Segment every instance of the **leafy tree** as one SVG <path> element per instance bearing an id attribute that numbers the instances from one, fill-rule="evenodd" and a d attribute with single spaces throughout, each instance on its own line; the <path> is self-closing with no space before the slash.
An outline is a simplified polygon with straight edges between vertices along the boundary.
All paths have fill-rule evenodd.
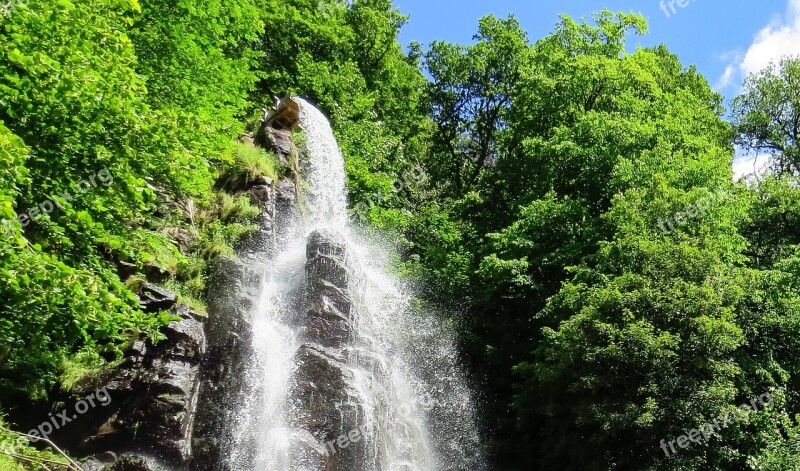
<path id="1" fill-rule="evenodd" d="M 218 161 L 232 138 L 242 133 L 242 117 L 255 106 L 248 101 L 248 95 L 255 87 L 259 75 L 255 68 L 260 53 L 253 48 L 264 29 L 257 3 L 251 0 L 222 1 L 218 0 L 188 1 L 171 1 L 153 0 L 142 3 L 142 10 L 133 17 L 133 23 L 128 33 L 136 53 L 135 71 L 146 80 L 147 93 L 146 100 L 153 107 L 179 123 L 180 128 L 195 132 L 181 132 L 176 135 L 188 151 L 197 155 L 195 161 Z M 208 172 L 205 166 L 193 165 L 196 181 L 199 172 Z M 212 176 L 207 176 L 206 184 L 213 184 Z"/>
<path id="2" fill-rule="evenodd" d="M 487 378 L 485 422 L 495 437 L 496 464 L 504 469 L 741 469 L 752 462 L 779 463 L 794 445 L 781 437 L 791 433 L 796 405 L 792 392 L 777 410 L 733 428 L 668 460 L 659 446 L 661 438 L 675 438 L 764 391 L 793 390 L 793 341 L 767 339 L 795 335 L 796 296 L 787 281 L 793 275 L 785 263 L 769 272 L 752 271 L 749 250 L 771 251 L 779 241 L 782 256 L 792 253 L 790 231 L 752 243 L 747 237 L 793 206 L 790 186 L 771 186 L 776 205 L 759 205 L 748 188 L 732 185 L 730 127 L 723 120 L 722 99 L 693 68 L 685 68 L 664 46 L 625 52 L 626 32 L 646 32 L 646 21 L 636 15 L 601 12 L 592 25 L 563 18 L 555 33 L 529 46 L 524 43 L 504 66 L 518 72 L 504 77 L 508 98 L 503 104 L 491 162 L 465 192 L 450 192 L 446 208 L 420 216 L 416 248 L 434 287 L 446 286 L 444 300 L 466 300 L 468 308 L 461 318 L 464 340 L 477 376 Z M 440 43 L 433 47 L 426 68 L 436 71 L 430 93 L 436 122 L 448 114 L 436 110 L 458 110 L 468 91 L 479 90 L 483 63 L 469 64 L 467 48 Z M 464 113 L 449 136 L 466 147 L 480 122 L 475 113 Z M 435 170 L 449 159 L 447 146 L 439 146 L 429 162 Z M 442 188 L 454 184 L 453 173 L 440 172 Z M 762 443 L 770 443 L 770 454 L 761 454 Z M 749 223 L 754 230 L 739 233 Z"/>
<path id="3" fill-rule="evenodd" d="M 757 151 L 770 153 L 773 157 L 773 166 L 777 173 L 782 174 L 790 173 L 797 174 L 800 170 L 800 57 L 785 57 L 777 67 L 773 64 L 762 71 L 749 77 L 745 83 L 743 93 L 734 100 L 732 112 L 737 144 Z"/>
<path id="4" fill-rule="evenodd" d="M 766 174 L 751 183 L 745 195 L 749 200 L 747 218 L 741 226 L 741 231 L 751 244 L 746 252 L 754 267 L 769 268 L 794 253 L 794 246 L 800 245 L 800 188 L 797 176 L 786 174 L 781 176 L 773 174 Z"/>
<path id="5" fill-rule="evenodd" d="M 170 316 L 146 315 L 139 310 L 138 300 L 117 274 L 116 264 L 124 260 L 140 268 L 166 268 L 168 278 L 184 258 L 174 243 L 162 231 L 164 222 L 160 220 L 174 201 L 191 198 L 205 206 L 216 200 L 214 165 L 228 158 L 221 151 L 239 131 L 238 119 L 257 76 L 252 69 L 255 52 L 249 47 L 262 29 L 253 2 L 203 4 L 199 12 L 197 4 L 149 3 L 142 9 L 136 1 L 90 0 L 76 3 L 45 0 L 34 5 L 22 5 L 0 24 L 0 211 L 4 221 L 0 244 L 0 398 L 11 396 L 44 397 L 55 388 L 64 366 L 73 356 L 112 359 L 135 337 L 144 334 L 157 339 L 159 328 Z M 201 235 L 230 242 L 244 231 L 240 219 L 232 216 Z M 12 222 L 19 215 L 23 226 Z"/>
<path id="6" fill-rule="evenodd" d="M 475 186 L 483 168 L 495 162 L 499 156 L 503 131 L 507 128 L 507 116 L 511 103 L 512 93 L 521 75 L 520 69 L 527 50 L 527 39 L 517 20 L 512 17 L 504 20 L 489 16 L 480 21 L 478 34 L 473 38 L 478 42 L 471 46 L 460 46 L 442 42 L 434 42 L 425 54 L 425 67 L 432 79 L 428 93 L 431 104 L 433 119 L 436 125 L 435 143 L 444 161 L 435 163 L 434 169 L 443 180 L 454 187 L 449 191 L 458 198 Z"/>

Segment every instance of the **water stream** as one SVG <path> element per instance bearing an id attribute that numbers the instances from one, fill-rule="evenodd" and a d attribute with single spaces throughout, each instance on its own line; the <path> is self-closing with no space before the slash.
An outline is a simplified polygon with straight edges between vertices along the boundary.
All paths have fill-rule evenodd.
<path id="1" fill-rule="evenodd" d="M 372 453 L 377 459 L 349 471 L 437 471 L 482 469 L 480 438 L 475 428 L 474 405 L 458 362 L 452 334 L 434 317 L 415 308 L 411 289 L 389 272 L 390 251 L 370 240 L 348 223 L 344 160 L 327 118 L 307 101 L 293 98 L 300 106 L 300 126 L 304 133 L 301 172 L 308 188 L 305 194 L 306 218 L 275 251 L 276 256 L 262 266 L 263 278 L 252 312 L 253 343 L 246 381 L 246 399 L 232 418 L 233 437 L 225 458 L 230 469 L 268 471 L 324 471 L 316 465 L 293 460 L 292 447 L 297 434 L 290 425 L 296 403 L 290 397 L 292 375 L 297 367 L 295 356 L 303 342 L 297 326 L 305 279 L 306 243 L 312 231 L 323 229 L 340 234 L 346 243 L 348 262 L 352 272 L 351 294 L 354 323 L 353 339 L 343 351 L 344 364 L 354 380 L 357 401 L 363 414 L 357 418 Z"/>

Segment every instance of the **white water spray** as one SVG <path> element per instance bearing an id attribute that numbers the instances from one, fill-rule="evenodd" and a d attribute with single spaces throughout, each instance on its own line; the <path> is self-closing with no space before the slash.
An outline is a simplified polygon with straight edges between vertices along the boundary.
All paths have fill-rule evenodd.
<path id="1" fill-rule="evenodd" d="M 475 429 L 473 404 L 459 366 L 452 336 L 433 316 L 414 312 L 411 291 L 401 282 L 388 274 L 389 251 L 370 242 L 348 224 L 344 160 L 328 121 L 321 112 L 304 100 L 292 98 L 299 106 L 304 146 L 301 173 L 307 184 L 305 199 L 308 216 L 303 227 L 296 228 L 284 247 L 278 247 L 278 256 L 263 267 L 263 281 L 252 310 L 253 346 L 246 382 L 246 401 L 232 419 L 234 438 L 226 458 L 232 470 L 319 471 L 306 463 L 292 462 L 291 445 L 295 432 L 289 426 L 292 403 L 289 384 L 296 367 L 294 358 L 302 342 L 297 331 L 297 305 L 302 302 L 306 241 L 312 230 L 325 229 L 339 233 L 346 242 L 349 263 L 353 266 L 354 339 L 345 350 L 345 367 L 352 376 L 363 415 L 358 420 L 379 463 L 366 465 L 358 471 L 453 471 L 482 469 L 479 437 Z"/>

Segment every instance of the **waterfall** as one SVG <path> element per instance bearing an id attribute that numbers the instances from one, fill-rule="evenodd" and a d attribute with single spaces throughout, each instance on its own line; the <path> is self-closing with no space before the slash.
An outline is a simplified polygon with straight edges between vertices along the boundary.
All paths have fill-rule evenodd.
<path id="1" fill-rule="evenodd" d="M 307 157 L 300 162 L 303 176 L 310 186 L 307 204 L 311 229 L 328 227 L 340 231 L 345 231 L 347 220 L 347 195 L 344 159 L 328 120 L 318 109 L 301 99 L 296 99 L 300 105 L 300 121 L 304 134 L 304 155 Z"/>
<path id="2" fill-rule="evenodd" d="M 278 246 L 274 256 L 261 265 L 262 279 L 251 310 L 252 350 L 247 362 L 244 400 L 230 419 L 231 435 L 223 469 L 273 471 L 447 471 L 482 469 L 480 437 L 476 431 L 474 405 L 458 362 L 452 333 L 433 316 L 419 311 L 408 285 L 388 273 L 392 251 L 368 239 L 348 223 L 344 160 L 326 116 L 303 99 L 292 98 L 299 107 L 300 127 L 303 131 L 301 159 L 305 217 Z"/>

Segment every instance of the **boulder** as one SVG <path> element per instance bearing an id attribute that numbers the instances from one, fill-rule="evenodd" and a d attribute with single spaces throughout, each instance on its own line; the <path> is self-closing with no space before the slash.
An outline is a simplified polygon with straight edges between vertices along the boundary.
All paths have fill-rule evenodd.
<path id="1" fill-rule="evenodd" d="M 297 171 L 293 166 L 298 162 L 299 152 L 294 141 L 294 137 L 291 129 L 276 129 L 272 127 L 266 127 L 263 132 L 263 136 L 265 147 L 275 153 L 281 163 L 285 168 L 289 168 L 293 171 Z"/>

